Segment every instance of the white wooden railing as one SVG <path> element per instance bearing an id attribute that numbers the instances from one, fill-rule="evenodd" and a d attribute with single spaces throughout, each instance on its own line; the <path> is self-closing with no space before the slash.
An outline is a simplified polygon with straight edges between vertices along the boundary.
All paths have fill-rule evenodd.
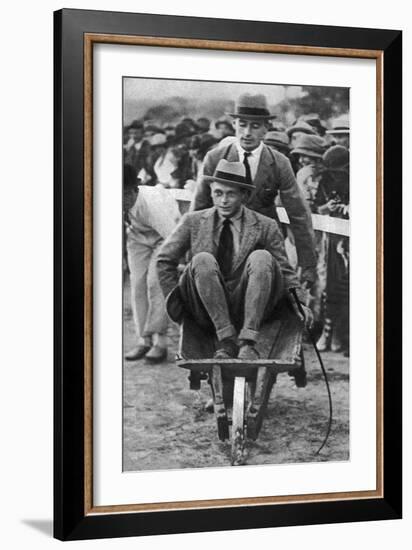
<path id="1" fill-rule="evenodd" d="M 349 220 L 342 219 L 318 214 L 312 214 L 312 221 L 314 229 L 317 230 L 329 233 L 337 234 L 350 237 L 350 224 Z M 185 189 L 170 189 L 177 200 L 183 202 L 190 202 L 192 198 L 192 192 Z M 278 216 L 281 223 L 289 224 L 289 220 L 286 211 L 283 207 L 277 207 Z"/>

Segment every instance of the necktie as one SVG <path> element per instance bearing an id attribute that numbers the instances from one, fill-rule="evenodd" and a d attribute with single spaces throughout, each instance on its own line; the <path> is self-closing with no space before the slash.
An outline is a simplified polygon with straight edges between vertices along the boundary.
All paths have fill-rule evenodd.
<path id="1" fill-rule="evenodd" d="M 251 185 L 252 184 L 251 171 L 250 166 L 248 161 L 248 157 L 252 154 L 249 152 L 245 152 L 244 155 L 243 163 L 245 167 L 246 171 L 246 179 L 247 183 Z"/>
<path id="2" fill-rule="evenodd" d="M 225 219 L 223 223 L 223 227 L 220 236 L 216 259 L 219 265 L 222 274 L 225 279 L 230 275 L 232 265 L 233 253 L 233 236 L 231 228 L 231 223 L 230 219 Z"/>

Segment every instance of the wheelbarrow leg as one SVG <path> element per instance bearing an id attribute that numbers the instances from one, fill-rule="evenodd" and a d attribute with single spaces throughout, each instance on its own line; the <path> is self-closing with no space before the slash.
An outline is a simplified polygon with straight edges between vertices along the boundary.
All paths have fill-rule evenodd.
<path id="1" fill-rule="evenodd" d="M 256 380 L 256 388 L 249 407 L 247 415 L 247 437 L 253 440 L 256 440 L 260 431 L 267 405 L 273 385 L 275 381 L 275 378 L 267 367 L 262 367 L 258 369 Z"/>
<path id="2" fill-rule="evenodd" d="M 223 398 L 223 384 L 221 367 L 217 365 L 214 365 L 212 370 L 211 383 L 214 402 L 214 410 L 216 418 L 218 434 L 219 439 L 223 441 L 229 438 L 229 426 L 227 414 Z"/>
<path id="3" fill-rule="evenodd" d="M 239 377 L 235 377 L 233 397 L 232 424 L 232 438 L 231 461 L 232 466 L 243 465 L 245 462 L 245 443 L 246 439 L 245 420 L 245 398 L 247 390 L 247 385 L 245 377 Z"/>

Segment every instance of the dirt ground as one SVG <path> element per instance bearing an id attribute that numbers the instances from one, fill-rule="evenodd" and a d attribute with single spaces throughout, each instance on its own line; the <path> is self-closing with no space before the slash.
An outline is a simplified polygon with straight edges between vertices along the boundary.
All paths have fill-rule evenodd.
<path id="1" fill-rule="evenodd" d="M 205 411 L 204 405 L 211 396 L 210 386 L 204 380 L 200 391 L 189 390 L 188 370 L 177 368 L 174 361 L 178 340 L 178 329 L 173 325 L 169 331 L 169 354 L 168 361 L 158 365 L 147 365 L 144 361 L 124 362 L 123 421 L 123 471 L 175 469 L 226 466 L 230 465 L 230 442 L 219 442 L 214 415 Z M 322 354 L 330 383 L 334 408 L 332 429 L 327 444 L 319 455 L 314 455 L 326 433 L 329 412 L 326 386 L 315 354 L 309 345 L 305 345 L 305 357 L 308 380 L 307 388 L 298 389 L 287 374 L 280 374 L 272 391 L 265 420 L 257 442 L 247 441 L 247 465 L 326 461 L 343 461 L 349 459 L 349 361 L 342 354 L 329 352 Z M 125 309 L 124 343 L 126 351 L 134 346 L 134 335 L 130 309 Z"/>

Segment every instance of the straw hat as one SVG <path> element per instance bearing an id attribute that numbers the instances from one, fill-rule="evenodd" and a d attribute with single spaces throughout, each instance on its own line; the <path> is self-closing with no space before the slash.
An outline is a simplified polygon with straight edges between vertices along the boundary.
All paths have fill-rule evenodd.
<path id="1" fill-rule="evenodd" d="M 335 119 L 332 124 L 332 129 L 327 131 L 326 133 L 331 135 L 338 134 L 349 134 L 350 132 L 349 119 L 348 115 L 341 115 L 341 116 Z"/>
<path id="2" fill-rule="evenodd" d="M 217 182 L 225 184 L 234 185 L 242 188 L 251 190 L 255 188 L 253 184 L 247 182 L 246 177 L 246 170 L 244 164 L 240 162 L 230 162 L 225 159 L 221 159 L 217 165 L 213 176 L 203 176 L 203 181 L 208 183 Z"/>

